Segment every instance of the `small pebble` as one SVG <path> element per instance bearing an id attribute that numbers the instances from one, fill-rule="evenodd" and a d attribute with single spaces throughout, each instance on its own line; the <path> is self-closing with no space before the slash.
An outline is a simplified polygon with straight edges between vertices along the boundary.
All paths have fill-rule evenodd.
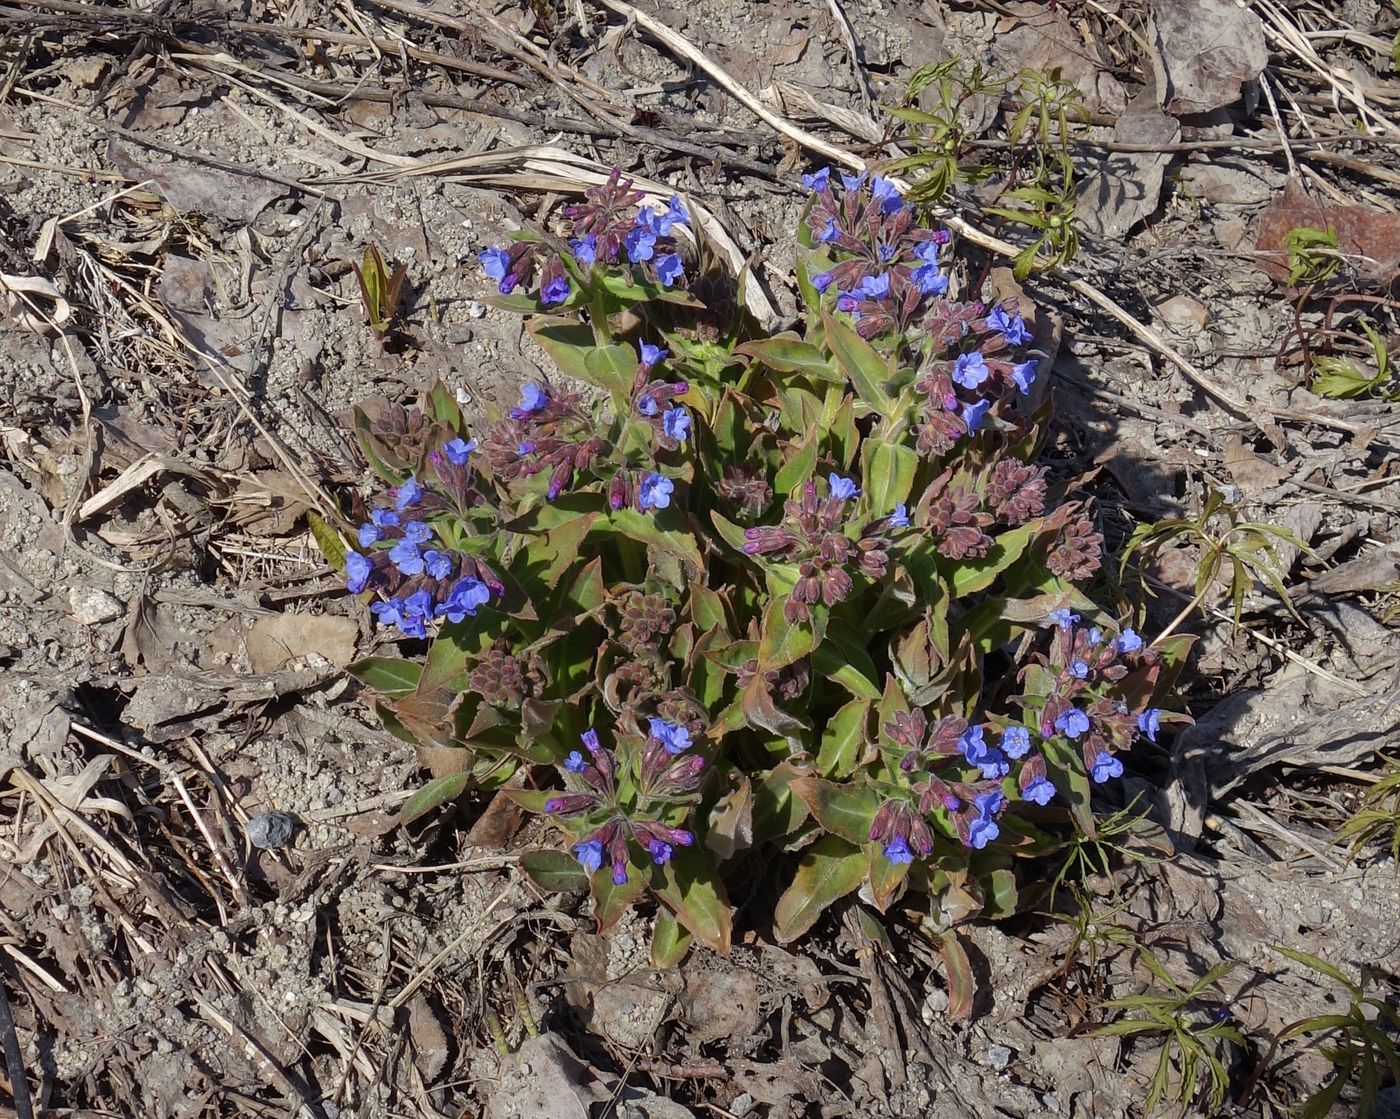
<path id="1" fill-rule="evenodd" d="M 249 820 L 246 833 L 249 841 L 254 847 L 265 850 L 283 847 L 290 839 L 295 829 L 296 821 L 291 815 L 278 811 L 268 811 L 260 814 Z"/>
<path id="2" fill-rule="evenodd" d="M 995 1071 L 1004 1071 L 1010 1064 L 1013 1052 L 1009 1047 L 998 1044 L 993 1044 L 988 1047 L 987 1054 L 988 1063 Z"/>
<path id="3" fill-rule="evenodd" d="M 755 1105 L 755 1101 L 752 1095 L 746 1092 L 734 1098 L 728 1107 L 729 1112 L 738 1119 L 742 1119 L 751 1113 Z"/>
<path id="4" fill-rule="evenodd" d="M 123 614 L 123 604 L 114 596 L 97 588 L 78 586 L 69 589 L 69 599 L 72 616 L 79 624 L 90 626 L 114 620 Z"/>
<path id="5" fill-rule="evenodd" d="M 467 303 L 466 310 L 468 317 L 472 319 L 480 319 L 484 317 L 487 311 L 486 305 L 479 301 L 473 300 Z"/>

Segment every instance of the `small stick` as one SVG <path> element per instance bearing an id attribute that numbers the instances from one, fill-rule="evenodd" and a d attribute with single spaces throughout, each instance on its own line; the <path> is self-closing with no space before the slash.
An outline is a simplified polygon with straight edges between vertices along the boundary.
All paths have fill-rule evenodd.
<path id="1" fill-rule="evenodd" d="M 3 1044 L 6 1072 L 9 1081 L 17 1119 L 35 1119 L 31 1095 L 25 1069 L 23 1054 L 20 1046 L 8 996 L 4 984 L 0 982 L 0 1040 Z M 6 959 L 0 955 L 0 969 L 6 979 L 18 980 Z"/>

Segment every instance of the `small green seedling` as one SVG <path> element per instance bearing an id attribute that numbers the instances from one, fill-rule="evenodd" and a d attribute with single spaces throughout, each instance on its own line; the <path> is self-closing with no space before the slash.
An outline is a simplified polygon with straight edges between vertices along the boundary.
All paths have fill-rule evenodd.
<path id="1" fill-rule="evenodd" d="M 1339 842 L 1350 841 L 1350 856 L 1354 859 L 1364 845 L 1380 839 L 1389 847 L 1392 860 L 1400 861 L 1400 758 L 1381 755 L 1390 771 L 1367 791 L 1359 808 L 1339 829 L 1336 837 Z"/>
<path id="2" fill-rule="evenodd" d="M 1103 1001 L 1102 1007 L 1128 1011 L 1134 1015 L 1090 1030 L 1090 1037 L 1160 1035 L 1162 1045 L 1143 1112 L 1148 1115 L 1167 1095 L 1182 1106 L 1183 1117 L 1191 1107 L 1204 1105 L 1209 1115 L 1222 1107 L 1229 1089 L 1228 1045 L 1244 1045 L 1245 1039 L 1222 1001 L 1212 995 L 1222 978 L 1237 966 L 1237 961 L 1225 961 L 1211 968 L 1187 989 L 1177 984 L 1150 950 L 1144 949 L 1141 956 L 1143 964 L 1166 989 L 1165 993 L 1152 992 Z M 1175 1068 L 1175 1088 L 1171 1085 Z"/>
<path id="3" fill-rule="evenodd" d="M 1344 399 L 1377 398 L 1392 402 L 1400 400 L 1400 385 L 1391 383 L 1395 372 L 1389 364 L 1388 348 L 1385 339 L 1368 323 L 1363 320 L 1360 324 L 1372 349 L 1374 372 L 1359 367 L 1349 356 L 1316 356 L 1313 361 L 1311 389 L 1319 396 Z"/>
<path id="4" fill-rule="evenodd" d="M 1283 237 L 1282 246 L 1288 255 L 1289 274 L 1288 283 L 1294 287 L 1317 284 L 1330 278 L 1339 270 L 1341 263 L 1338 238 L 1335 231 L 1302 226 L 1293 228 Z"/>
<path id="5" fill-rule="evenodd" d="M 365 250 L 361 264 L 352 263 L 360 288 L 362 307 L 367 322 L 377 340 L 383 341 L 392 331 L 399 314 L 403 288 L 407 274 L 406 265 L 396 263 L 391 270 L 377 247 L 371 244 Z"/>

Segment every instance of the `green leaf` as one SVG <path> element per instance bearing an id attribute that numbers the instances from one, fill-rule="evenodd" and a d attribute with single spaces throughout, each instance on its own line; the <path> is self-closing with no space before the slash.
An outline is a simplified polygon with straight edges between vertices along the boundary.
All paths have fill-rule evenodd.
<path id="1" fill-rule="evenodd" d="M 884 856 L 883 849 L 879 843 L 868 844 L 865 852 L 868 860 L 868 875 L 873 901 L 879 912 L 885 913 L 894 896 L 907 877 L 911 863 L 893 863 Z"/>
<path id="2" fill-rule="evenodd" d="M 599 933 L 606 932 L 621 918 L 646 888 L 647 882 L 643 874 L 630 867 L 628 881 L 620 886 L 613 883 L 611 868 L 605 864 L 589 878 L 589 888 L 594 900 L 595 919 Z"/>
<path id="3" fill-rule="evenodd" d="M 694 847 L 677 849 L 670 861 L 661 866 L 653 866 L 651 872 L 651 886 L 658 899 L 671 910 L 677 921 L 701 943 L 722 954 L 729 953 L 732 931 L 732 911 L 717 871 L 705 853 Z"/>
<path id="4" fill-rule="evenodd" d="M 556 849 L 539 849 L 525 852 L 520 856 L 520 867 L 533 883 L 546 892 L 580 892 L 588 888 L 588 874 L 574 857 L 567 853 Z"/>
<path id="5" fill-rule="evenodd" d="M 347 549 L 339 532 L 313 510 L 309 510 L 307 515 L 309 525 L 313 539 L 326 562 L 337 572 L 344 572 Z"/>
<path id="6" fill-rule="evenodd" d="M 985 555 L 975 559 L 964 559 L 950 565 L 952 570 L 947 573 L 952 596 L 959 599 L 986 589 L 1027 551 L 1032 540 L 1041 529 L 1041 521 L 1035 520 L 993 538 L 993 542 Z"/>
<path id="7" fill-rule="evenodd" d="M 844 378 L 831 361 L 818 347 L 800 340 L 795 333 L 785 332 L 770 338 L 750 341 L 737 347 L 735 352 L 752 357 L 771 369 L 781 372 L 805 375 L 816 380 L 843 383 Z"/>
<path id="8" fill-rule="evenodd" d="M 857 396 L 883 418 L 894 413 L 894 401 L 884 387 L 892 374 L 889 367 L 876 351 L 849 326 L 825 309 L 822 317 L 827 343 L 850 381 Z"/>
<path id="9" fill-rule="evenodd" d="M 808 433 L 806 438 L 792 450 L 789 457 L 776 474 L 773 485 L 774 493 L 780 497 L 790 496 L 797 487 L 812 477 L 817 461 L 820 432 L 814 427 Z"/>
<path id="10" fill-rule="evenodd" d="M 759 669 L 764 672 L 788 666 L 808 655 L 820 641 L 825 629 L 825 614 L 815 611 L 808 625 L 791 623 L 786 620 L 783 600 L 774 598 L 770 602 L 763 619 L 763 626 L 758 651 Z"/>
<path id="11" fill-rule="evenodd" d="M 848 777 L 856 768 L 866 747 L 871 698 L 858 698 L 850 701 L 832 716 L 825 728 L 817 759 L 817 765 L 823 777 L 838 780 Z"/>
<path id="12" fill-rule="evenodd" d="M 650 948 L 650 960 L 652 968 L 665 969 L 677 966 L 688 952 L 693 939 L 692 934 L 680 924 L 670 912 L 663 909 L 656 914 Z"/>
<path id="13" fill-rule="evenodd" d="M 400 824 L 409 824 L 441 806 L 455 800 L 472 783 L 471 771 L 464 771 L 432 780 L 414 793 L 402 806 L 399 813 Z"/>
<path id="14" fill-rule="evenodd" d="M 854 845 L 862 845 L 869 842 L 869 831 L 880 802 L 876 793 L 867 787 L 839 785 L 811 776 L 803 776 L 791 782 L 792 791 L 802 799 L 813 816 L 825 831 L 832 833 Z"/>
<path id="15" fill-rule="evenodd" d="M 746 541 L 744 529 L 730 521 L 715 510 L 711 510 L 710 517 L 718 533 L 723 540 L 738 552 L 743 552 Z"/>
<path id="16" fill-rule="evenodd" d="M 908 500 L 921 459 L 914 449 L 899 443 L 869 439 L 864 444 L 863 488 L 871 514 L 882 516 L 893 512 L 895 506 Z"/>
<path id="17" fill-rule="evenodd" d="M 422 666 L 414 662 L 398 658 L 368 657 L 347 665 L 347 671 L 360 682 L 389 698 L 400 698 L 416 690 L 422 673 Z"/>
<path id="18" fill-rule="evenodd" d="M 780 764 L 753 786 L 754 798 L 752 821 L 754 843 L 779 842 L 796 833 L 808 817 L 807 805 L 791 791 L 791 783 L 808 772 L 788 762 Z"/>
<path id="19" fill-rule="evenodd" d="M 873 660 L 865 647 L 845 623 L 833 619 L 828 623 L 823 642 L 812 653 L 812 668 L 819 674 L 840 684 L 857 698 L 878 699 L 882 693 L 877 681 L 879 674 Z"/>
<path id="20" fill-rule="evenodd" d="M 868 863 L 864 851 L 835 835 L 825 835 L 804 851 L 792 883 L 777 902 L 773 917 L 775 939 L 782 944 L 790 943 L 807 932 L 830 905 L 856 890 L 865 879 Z"/>
<path id="21" fill-rule="evenodd" d="M 624 535 L 674 557 L 686 565 L 688 576 L 692 579 L 705 575 L 705 563 L 696 543 L 696 536 L 691 532 L 665 527 L 667 521 L 680 519 L 675 510 L 669 509 L 650 514 L 631 509 L 613 510 L 608 516 L 614 528 Z"/>

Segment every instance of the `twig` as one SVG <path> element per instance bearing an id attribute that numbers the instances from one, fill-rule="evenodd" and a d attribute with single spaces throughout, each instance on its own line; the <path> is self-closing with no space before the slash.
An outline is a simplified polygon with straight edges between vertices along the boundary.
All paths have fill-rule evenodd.
<path id="1" fill-rule="evenodd" d="M 17 1119 L 34 1119 L 32 1099 L 28 1083 L 24 1060 L 4 983 L 0 983 L 0 1040 L 3 1044 L 6 1071 L 9 1082 Z M 6 979 L 17 982 L 18 976 L 14 974 L 8 960 L 0 955 L 0 973 Z"/>

